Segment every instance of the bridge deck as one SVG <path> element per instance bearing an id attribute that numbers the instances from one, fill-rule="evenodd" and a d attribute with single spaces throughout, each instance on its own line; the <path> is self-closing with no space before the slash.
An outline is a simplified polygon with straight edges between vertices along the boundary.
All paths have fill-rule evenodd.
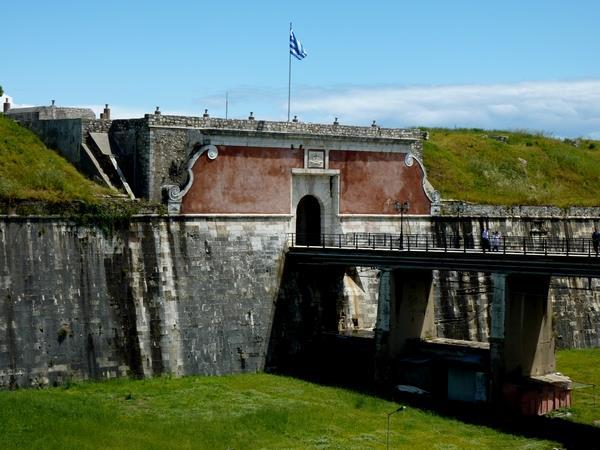
<path id="1" fill-rule="evenodd" d="M 525 242 L 523 247 L 512 245 L 501 246 L 497 252 L 464 246 L 458 247 L 439 246 L 439 241 L 423 239 L 412 241 L 410 247 L 406 235 L 401 241 L 393 235 L 371 234 L 362 234 L 369 237 L 369 241 L 360 241 L 353 235 L 323 235 L 322 239 L 312 241 L 318 243 L 298 245 L 293 236 L 289 240 L 287 255 L 291 262 L 304 264 L 375 267 L 394 269 L 415 270 L 429 269 L 450 271 L 512 273 L 575 277 L 600 277 L 600 259 L 592 250 L 591 240 L 580 239 L 545 242 L 527 243 L 525 239 L 515 238 L 514 241 Z"/>

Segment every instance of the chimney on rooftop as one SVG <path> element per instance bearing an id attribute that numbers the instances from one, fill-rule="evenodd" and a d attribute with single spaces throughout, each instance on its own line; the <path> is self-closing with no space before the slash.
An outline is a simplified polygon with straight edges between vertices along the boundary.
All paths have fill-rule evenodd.
<path id="1" fill-rule="evenodd" d="M 54 107 L 55 105 L 55 101 L 53 98 L 51 101 L 51 106 Z"/>
<path id="2" fill-rule="evenodd" d="M 248 120 L 253 120 L 255 119 L 253 115 L 253 112 L 250 112 L 250 117 L 249 115 Z"/>
<path id="3" fill-rule="evenodd" d="M 10 105 L 9 100 L 7 96 L 3 105 L 3 112 L 6 113 L 10 110 L 11 107 L 11 103 Z"/>
<path id="4" fill-rule="evenodd" d="M 108 120 L 110 120 L 110 116 L 111 112 L 108 104 L 105 104 L 105 107 L 103 112 L 101 115 L 101 119 Z"/>
<path id="5" fill-rule="evenodd" d="M 160 106 L 156 106 L 156 109 L 154 113 L 156 115 L 161 115 L 161 113 L 159 107 Z"/>
<path id="6" fill-rule="evenodd" d="M 206 109 L 205 108 L 204 113 L 202 117 L 205 118 L 209 118 L 208 110 Z"/>

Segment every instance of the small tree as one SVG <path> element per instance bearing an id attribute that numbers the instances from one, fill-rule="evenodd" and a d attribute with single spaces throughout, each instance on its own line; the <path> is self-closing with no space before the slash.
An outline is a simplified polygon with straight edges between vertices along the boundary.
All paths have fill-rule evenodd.
<path id="1" fill-rule="evenodd" d="M 0 98 L 4 93 L 4 92 L 2 87 L 0 84 Z"/>

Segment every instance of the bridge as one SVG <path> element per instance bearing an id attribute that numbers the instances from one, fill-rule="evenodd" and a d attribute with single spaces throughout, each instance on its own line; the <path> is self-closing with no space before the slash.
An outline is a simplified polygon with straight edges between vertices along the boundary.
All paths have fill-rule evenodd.
<path id="1" fill-rule="evenodd" d="M 573 277 L 600 278 L 600 260 L 595 253 L 591 239 L 583 238 L 565 238 L 541 239 L 529 237 L 510 236 L 502 238 L 496 250 L 482 248 L 471 239 L 457 239 L 456 235 L 407 235 L 376 233 L 349 233 L 345 234 L 324 234 L 316 236 L 299 236 L 289 233 L 287 239 L 289 247 L 287 256 L 292 261 L 304 264 L 362 266 L 409 270 L 453 270 L 457 271 Z"/>
<path id="2" fill-rule="evenodd" d="M 518 236 L 505 237 L 492 249 L 482 248 L 479 242 L 471 237 L 460 239 L 455 235 L 404 235 L 376 233 L 348 233 L 341 234 L 301 235 L 289 234 L 286 260 L 297 273 L 311 273 L 303 279 L 310 284 L 312 279 L 321 279 L 305 291 L 309 295 L 315 295 L 323 301 L 328 288 L 322 280 L 348 266 L 376 267 L 382 270 L 379 282 L 377 320 L 374 332 L 374 379 L 399 385 L 405 382 L 427 390 L 442 392 L 446 398 L 470 401 L 486 401 L 502 405 L 525 414 L 541 414 L 570 405 L 571 384 L 569 379 L 556 374 L 552 303 L 547 295 L 551 276 L 572 277 L 600 277 L 600 259 L 596 255 L 591 238 L 537 238 Z M 489 273 L 493 288 L 489 304 L 490 330 L 488 343 L 438 340 L 434 319 L 434 304 L 432 294 L 433 270 Z M 415 361 L 431 361 L 417 368 Z"/>

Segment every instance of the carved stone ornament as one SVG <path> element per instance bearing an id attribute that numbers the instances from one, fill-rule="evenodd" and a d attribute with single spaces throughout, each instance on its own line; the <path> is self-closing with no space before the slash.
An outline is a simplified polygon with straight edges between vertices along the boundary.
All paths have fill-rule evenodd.
<path id="1" fill-rule="evenodd" d="M 325 152 L 322 150 L 308 150 L 307 168 L 317 168 L 321 169 L 325 168 Z"/>
<path id="2" fill-rule="evenodd" d="M 405 165 L 408 167 L 412 167 L 415 161 L 417 162 L 421 169 L 423 174 L 423 181 L 422 186 L 425 193 L 427 197 L 431 203 L 431 209 L 430 213 L 433 215 L 439 215 L 441 208 L 441 196 L 438 191 L 434 189 L 430 182 L 428 181 L 426 171 L 424 166 L 422 162 L 415 155 L 411 153 L 407 153 L 405 157 Z"/>
<path id="3" fill-rule="evenodd" d="M 169 214 L 176 214 L 180 213 L 181 202 L 183 197 L 187 194 L 193 183 L 194 177 L 192 169 L 198 159 L 206 152 L 208 159 L 215 160 L 218 156 L 218 149 L 215 145 L 210 144 L 202 146 L 196 151 L 189 155 L 186 167 L 188 174 L 186 186 L 172 185 L 163 185 L 162 189 L 167 201 Z"/>
<path id="4" fill-rule="evenodd" d="M 207 155 L 210 160 L 214 160 L 216 159 L 218 155 L 218 151 L 217 147 L 213 145 L 209 145 L 207 151 Z"/>

